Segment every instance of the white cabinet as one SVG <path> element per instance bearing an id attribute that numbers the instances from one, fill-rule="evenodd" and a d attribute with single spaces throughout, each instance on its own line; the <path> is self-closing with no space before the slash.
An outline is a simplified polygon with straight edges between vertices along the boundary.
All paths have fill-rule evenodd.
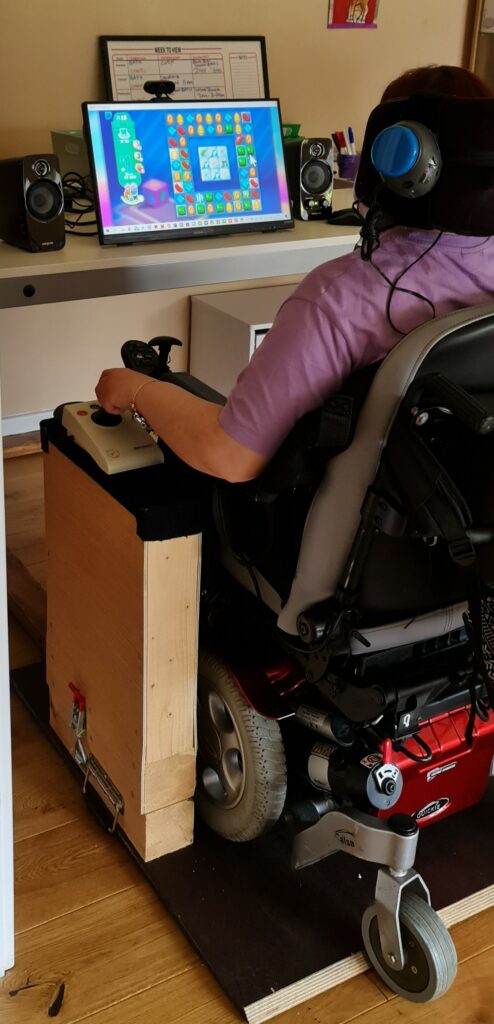
<path id="1" fill-rule="evenodd" d="M 8 648 L 5 538 L 3 492 L 3 460 L 0 458 L 0 977 L 14 964 L 13 878 L 12 790 L 11 761 L 10 716 Z"/>
<path id="2" fill-rule="evenodd" d="M 295 284 L 191 296 L 190 373 L 225 395 L 229 394 L 239 374 L 249 361 L 271 326 L 278 310 L 295 288 Z"/>

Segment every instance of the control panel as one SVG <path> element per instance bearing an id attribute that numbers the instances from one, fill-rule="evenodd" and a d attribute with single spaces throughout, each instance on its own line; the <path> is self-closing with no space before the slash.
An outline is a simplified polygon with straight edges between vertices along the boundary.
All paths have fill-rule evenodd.
<path id="1" fill-rule="evenodd" d="M 131 413 L 127 411 L 120 415 L 109 414 L 96 402 L 74 402 L 63 405 L 56 413 L 66 431 L 94 460 L 99 467 L 107 474 L 115 474 L 164 462 L 163 452 L 151 435 L 135 422 Z"/>

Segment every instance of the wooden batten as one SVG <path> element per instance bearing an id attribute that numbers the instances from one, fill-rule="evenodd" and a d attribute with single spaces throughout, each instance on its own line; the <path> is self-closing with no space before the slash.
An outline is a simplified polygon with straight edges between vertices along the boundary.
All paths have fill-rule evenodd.
<path id="1" fill-rule="evenodd" d="M 72 703 L 71 682 L 83 693 L 87 703 L 87 733 L 82 740 L 86 750 L 95 756 L 125 800 L 125 811 L 119 823 L 142 857 L 149 860 L 193 841 L 193 796 L 195 781 L 195 712 L 200 536 L 145 542 L 137 536 L 134 516 L 52 445 L 44 458 L 47 553 L 47 679 L 50 691 L 51 725 L 66 747 L 74 752 L 75 735 L 69 724 Z"/>
<path id="2" fill-rule="evenodd" d="M 29 634 L 39 648 L 41 657 L 44 650 L 46 627 L 45 562 L 45 536 L 42 457 L 38 433 L 30 435 L 19 435 L 3 438 L 3 465 L 4 471 L 8 598 L 9 609 Z"/>
<path id="3" fill-rule="evenodd" d="M 153 810 L 162 805 L 170 784 L 170 777 L 180 778 L 190 794 L 194 789 L 196 740 L 195 716 L 189 713 L 196 703 L 197 659 L 197 622 L 199 593 L 200 537 L 195 535 L 145 544 L 144 660 L 144 702 L 143 811 Z"/>

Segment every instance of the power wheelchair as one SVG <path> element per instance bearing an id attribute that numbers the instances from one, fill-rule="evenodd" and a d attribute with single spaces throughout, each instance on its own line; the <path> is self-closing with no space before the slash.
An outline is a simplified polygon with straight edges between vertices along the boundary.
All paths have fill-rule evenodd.
<path id="1" fill-rule="evenodd" d="M 456 953 L 448 932 L 432 908 L 426 883 L 413 869 L 419 829 L 478 802 L 484 793 L 494 762 L 494 717 L 489 662 L 491 637 L 489 584 L 494 581 L 494 304 L 454 312 L 415 329 L 378 365 L 350 377 L 342 391 L 300 422 L 260 478 L 244 485 L 215 482 L 210 492 L 210 513 L 205 531 L 198 686 L 198 812 L 210 827 L 232 841 L 252 840 L 281 821 L 293 830 L 293 866 L 300 869 L 338 851 L 379 864 L 375 900 L 362 919 L 363 941 L 371 963 L 393 991 L 419 1003 L 440 997 L 455 979 Z M 173 339 L 153 339 L 149 344 L 127 342 L 122 349 L 125 364 L 218 400 L 190 375 L 169 372 L 166 359 Z"/>

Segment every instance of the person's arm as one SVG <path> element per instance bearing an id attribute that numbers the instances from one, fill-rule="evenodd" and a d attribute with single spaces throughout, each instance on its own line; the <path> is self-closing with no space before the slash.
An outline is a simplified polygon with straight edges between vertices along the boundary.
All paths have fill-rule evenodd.
<path id="1" fill-rule="evenodd" d="M 253 451 L 233 439 L 221 426 L 218 419 L 222 407 L 202 399 L 171 383 L 151 379 L 143 379 L 143 374 L 124 368 L 104 370 L 96 387 L 97 400 L 108 413 L 120 413 L 130 408 L 135 398 L 135 406 L 159 437 L 185 462 L 199 471 L 233 482 L 247 481 L 258 476 L 268 461 L 268 457 Z"/>

